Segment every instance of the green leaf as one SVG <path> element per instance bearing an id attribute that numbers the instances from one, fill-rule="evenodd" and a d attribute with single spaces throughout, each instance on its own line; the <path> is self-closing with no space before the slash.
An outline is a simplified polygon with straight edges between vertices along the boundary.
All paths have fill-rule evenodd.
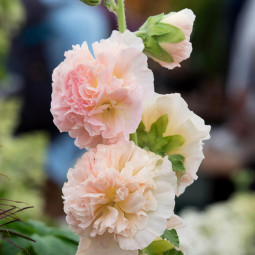
<path id="1" fill-rule="evenodd" d="M 144 254 L 151 255 L 160 255 L 165 252 L 173 248 L 173 246 L 169 241 L 163 240 L 155 240 L 157 241 L 153 241 L 149 246 L 142 250 L 143 255 Z"/>
<path id="2" fill-rule="evenodd" d="M 155 26 L 158 30 L 163 31 L 167 31 L 166 33 L 156 34 L 156 31 L 154 33 L 155 37 L 154 35 L 155 40 L 159 43 L 178 43 L 186 39 L 184 32 L 179 28 L 169 24 L 164 23 L 160 23 Z M 153 29 L 155 30 L 157 29 Z"/>
<path id="3" fill-rule="evenodd" d="M 36 240 L 36 243 L 33 243 L 32 246 L 37 255 L 51 255 L 55 254 L 68 255 L 73 255 L 76 253 L 77 249 L 77 245 L 72 242 L 66 241 L 68 240 L 63 241 L 53 236 L 40 236 L 36 234 L 35 234 L 31 237 Z"/>
<path id="4" fill-rule="evenodd" d="M 79 238 L 78 235 L 77 235 L 69 230 L 59 229 L 55 229 L 51 231 L 46 235 L 50 235 L 61 238 L 66 239 L 73 242 L 77 243 L 77 246 L 79 242 Z"/>
<path id="5" fill-rule="evenodd" d="M 30 244 L 31 246 L 31 242 L 25 239 L 18 237 L 12 237 L 8 239 L 13 243 L 18 246 L 19 247 L 16 247 L 15 246 L 11 244 L 6 241 L 2 241 L 2 243 L 0 245 L 0 254 L 7 254 L 16 255 L 20 254 L 22 250 L 19 248 L 17 248 L 20 247 L 26 249 Z"/>
<path id="6" fill-rule="evenodd" d="M 173 171 L 177 172 L 178 173 L 185 173 L 186 170 L 184 166 L 184 162 L 185 158 L 182 155 L 178 154 L 172 154 L 174 155 L 170 155 L 168 158 L 171 162 L 172 163 L 172 167 Z"/>
<path id="7" fill-rule="evenodd" d="M 172 136 L 167 136 L 166 139 L 168 140 L 168 144 L 164 149 L 165 153 L 168 153 L 182 146 L 185 142 L 185 138 L 183 136 L 179 135 L 174 135 Z"/>
<path id="8" fill-rule="evenodd" d="M 163 255 L 182 255 L 184 254 L 180 251 L 177 251 L 177 250 L 173 248 L 173 249 L 170 250 L 163 253 Z"/>
<path id="9" fill-rule="evenodd" d="M 20 222 L 16 222 L 11 224 L 10 225 L 9 229 L 14 230 L 28 236 L 36 232 L 36 230 L 34 226 L 29 224 L 29 223 Z"/>
<path id="10" fill-rule="evenodd" d="M 165 239 L 172 243 L 175 247 L 179 248 L 179 238 L 177 233 L 175 229 L 171 229 L 171 230 L 166 229 L 162 236 L 160 237 L 163 239 Z"/>
<path id="11" fill-rule="evenodd" d="M 51 232 L 52 228 L 47 226 L 46 225 L 45 223 L 33 220 L 29 220 L 28 219 L 27 224 L 33 227 L 34 229 L 34 233 L 36 233 L 40 235 L 46 235 L 50 230 Z"/>

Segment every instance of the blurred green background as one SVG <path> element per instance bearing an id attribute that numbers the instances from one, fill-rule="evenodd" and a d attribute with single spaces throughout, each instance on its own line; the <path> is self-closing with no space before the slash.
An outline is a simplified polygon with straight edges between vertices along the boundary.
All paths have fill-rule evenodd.
<path id="1" fill-rule="evenodd" d="M 154 71 L 156 91 L 160 93 L 180 92 L 193 111 L 205 119 L 206 124 L 212 125 L 212 139 L 205 144 L 205 158 L 198 174 L 200 178 L 177 200 L 176 211 L 180 212 L 197 235 L 205 237 L 214 242 L 203 242 L 204 246 L 196 244 L 192 254 L 203 255 L 205 249 L 213 251 L 207 255 L 221 254 L 252 255 L 254 251 L 255 230 L 253 209 L 255 205 L 254 192 L 255 147 L 255 109 L 254 105 L 255 69 L 255 17 L 252 13 L 255 8 L 254 1 L 244 0 L 126 0 L 128 28 L 134 32 L 149 16 L 189 8 L 195 13 L 196 19 L 191 39 L 193 46 L 193 51 L 190 59 L 183 62 L 182 67 L 170 71 L 162 68 L 156 63 L 149 61 L 149 67 Z M 72 44 L 81 43 L 86 40 L 89 44 L 102 38 L 107 38 L 117 25 L 113 15 L 107 13 L 104 7 L 90 7 L 83 5 L 77 0 L 0 0 L 0 173 L 8 177 L 0 176 L 0 197 L 24 202 L 35 207 L 20 213 L 22 219 L 38 219 L 53 225 L 65 224 L 62 206 L 61 190 L 68 168 L 72 166 L 81 153 L 73 144 L 73 140 L 64 134 L 60 134 L 53 124 L 50 112 L 51 88 L 51 72 L 63 59 L 64 51 L 70 49 Z M 234 245 L 214 245 L 220 239 L 224 241 L 225 229 L 236 234 L 232 240 L 238 240 L 238 249 L 233 249 Z"/>

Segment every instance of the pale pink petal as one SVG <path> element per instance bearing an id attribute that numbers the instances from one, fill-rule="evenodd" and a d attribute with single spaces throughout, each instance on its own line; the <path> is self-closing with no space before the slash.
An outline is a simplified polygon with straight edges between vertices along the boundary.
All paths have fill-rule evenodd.
<path id="1" fill-rule="evenodd" d="M 53 74 L 51 112 L 54 118 L 54 122 L 61 132 L 69 132 L 70 136 L 76 139 L 75 144 L 81 148 L 95 148 L 98 143 L 107 144 L 118 143 L 122 144 L 129 141 L 129 134 L 135 132 L 141 119 L 142 111 L 142 101 L 147 98 L 153 95 L 154 88 L 152 71 L 148 69 L 147 58 L 142 52 L 144 47 L 142 40 L 128 30 L 123 33 L 113 31 L 111 38 L 93 44 L 95 59 L 91 54 L 86 43 L 80 45 L 73 46 L 73 49 L 65 53 L 65 60 L 54 70 Z"/>
<path id="2" fill-rule="evenodd" d="M 124 250 L 121 249 L 116 241 L 112 240 L 112 238 L 110 234 L 105 234 L 101 236 L 96 236 L 95 238 L 91 239 L 84 237 L 85 238 L 80 237 L 80 241 L 76 255 L 127 255 L 138 255 L 138 251 Z"/>
<path id="3" fill-rule="evenodd" d="M 171 170 L 171 164 L 167 157 L 163 158 L 153 153 L 142 149 L 136 146 L 132 141 L 125 145 L 98 145 L 97 148 L 85 154 L 77 163 L 74 168 L 69 170 L 68 175 L 68 182 L 63 186 L 64 209 L 67 216 L 67 221 L 73 231 L 77 233 L 83 238 L 89 238 L 91 242 L 102 241 L 100 238 L 106 236 L 112 239 L 108 245 L 111 247 L 115 243 L 114 247 L 119 249 L 136 251 L 144 248 L 149 245 L 152 241 L 163 233 L 167 225 L 167 219 L 173 215 L 175 194 L 177 180 L 175 175 Z M 89 255 L 93 248 L 88 248 L 87 240 L 83 246 L 82 242 L 79 247 L 79 251 L 88 250 Z M 99 248 L 94 250 L 94 254 L 101 255 L 100 244 Z"/>

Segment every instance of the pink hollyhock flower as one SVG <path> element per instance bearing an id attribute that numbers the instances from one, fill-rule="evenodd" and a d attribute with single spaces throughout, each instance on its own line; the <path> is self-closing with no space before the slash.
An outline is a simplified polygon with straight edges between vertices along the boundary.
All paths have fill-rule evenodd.
<path id="1" fill-rule="evenodd" d="M 172 94 L 162 95 L 155 93 L 153 99 L 145 102 L 142 119 L 146 131 L 150 130 L 153 123 L 160 117 L 167 114 L 168 118 L 168 123 L 165 131 L 163 137 L 180 135 L 184 140 L 183 145 L 174 148 L 166 154 L 167 156 L 176 155 L 180 155 L 184 157 L 184 161 L 185 173 L 178 177 L 178 184 L 176 192 L 178 196 L 183 193 L 186 187 L 193 183 L 193 181 L 197 179 L 196 173 L 204 157 L 203 152 L 203 140 L 209 139 L 210 126 L 204 124 L 204 120 L 188 109 L 188 106 L 184 99 L 178 94 Z"/>
<path id="2" fill-rule="evenodd" d="M 159 22 L 169 24 L 175 26 L 179 28 L 183 31 L 186 39 L 178 43 L 167 43 L 163 42 L 159 43 L 161 47 L 169 53 L 172 57 L 174 62 L 170 63 L 165 62 L 154 58 L 154 60 L 161 64 L 164 68 L 165 67 L 169 69 L 172 69 L 176 67 L 180 67 L 180 62 L 189 58 L 191 54 L 192 50 L 192 45 L 190 42 L 190 36 L 193 29 L 193 25 L 195 18 L 195 16 L 191 9 L 185 9 L 178 12 L 172 12 L 167 15 L 163 16 L 165 17 Z"/>
<path id="3" fill-rule="evenodd" d="M 111 255 L 115 254 L 126 255 L 138 255 L 138 249 L 142 249 L 148 246 L 155 238 L 163 233 L 167 226 L 167 219 L 173 215 L 175 191 L 177 179 L 171 170 L 171 164 L 167 158 L 163 158 L 151 152 L 146 151 L 131 143 L 124 145 L 98 145 L 96 149 L 91 150 L 83 155 L 74 168 L 69 170 L 67 177 L 69 181 L 63 186 L 64 209 L 67 216 L 67 221 L 73 231 L 79 234 L 80 238 L 80 242 L 77 254 L 95 255 Z"/>
<path id="4" fill-rule="evenodd" d="M 55 124 L 61 132 L 69 132 L 71 137 L 76 138 L 75 143 L 79 148 L 90 147 L 94 147 L 98 144 L 108 144 L 126 142 L 129 140 L 129 134 L 135 131 L 141 119 L 142 109 L 142 100 L 152 95 L 154 90 L 153 83 L 153 73 L 148 69 L 147 62 L 147 57 L 142 53 L 144 46 L 142 40 L 129 31 L 122 34 L 114 30 L 111 37 L 98 43 L 93 43 L 93 47 L 95 58 L 91 54 L 86 43 L 74 46 L 72 50 L 65 53 L 66 58 L 53 72 L 52 96 L 51 111 L 53 115 Z"/>

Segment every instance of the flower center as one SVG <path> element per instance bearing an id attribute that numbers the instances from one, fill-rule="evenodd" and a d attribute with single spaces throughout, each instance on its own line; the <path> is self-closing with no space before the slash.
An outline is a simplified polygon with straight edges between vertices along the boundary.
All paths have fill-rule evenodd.
<path id="1" fill-rule="evenodd" d="M 105 194 L 109 201 L 112 202 L 114 201 L 116 194 L 117 188 L 116 187 L 112 187 L 110 188 L 109 188 Z"/>

